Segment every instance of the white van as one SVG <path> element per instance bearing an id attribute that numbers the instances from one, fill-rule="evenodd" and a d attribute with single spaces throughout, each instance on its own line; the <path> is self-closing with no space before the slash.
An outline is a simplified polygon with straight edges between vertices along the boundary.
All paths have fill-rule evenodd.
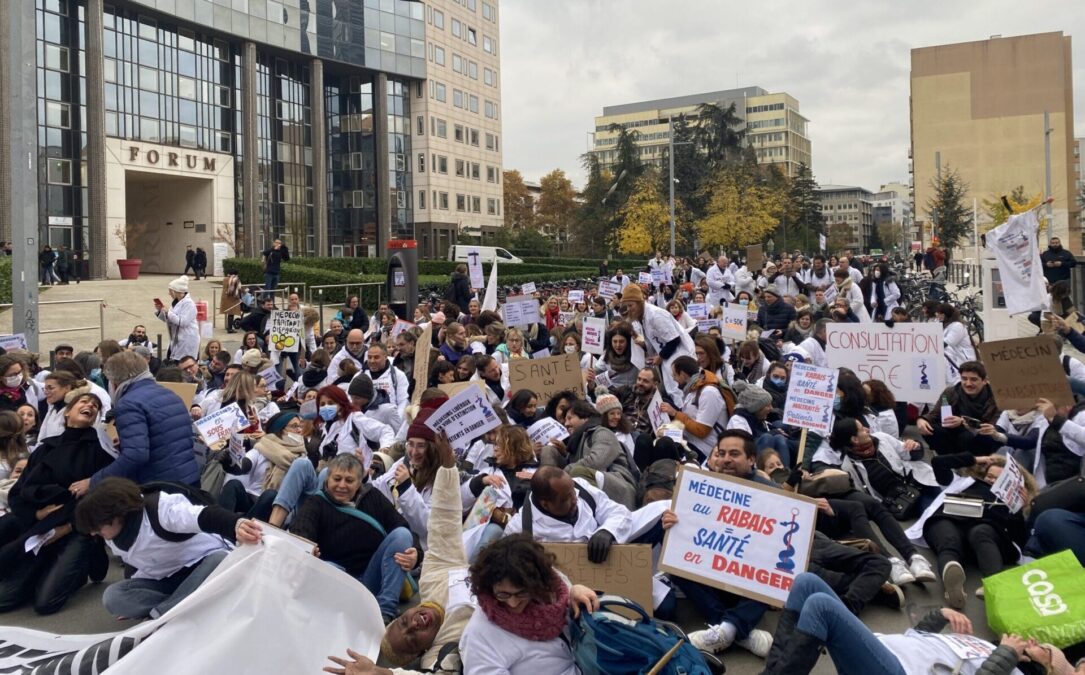
<path id="1" fill-rule="evenodd" d="M 499 264 L 519 264 L 524 263 L 522 259 L 513 255 L 504 248 L 487 246 L 463 245 L 454 245 L 449 248 L 448 261 L 465 262 L 469 261 L 468 255 L 473 252 L 478 252 L 482 262 L 492 262 L 495 258 Z"/>

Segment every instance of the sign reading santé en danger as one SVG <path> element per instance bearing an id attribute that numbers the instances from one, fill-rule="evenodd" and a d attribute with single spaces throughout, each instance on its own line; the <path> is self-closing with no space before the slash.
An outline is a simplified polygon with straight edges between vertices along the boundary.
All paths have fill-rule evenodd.
<path id="1" fill-rule="evenodd" d="M 539 359 L 516 359 L 509 362 L 509 389 L 512 394 L 522 389 L 528 389 L 537 395 L 539 405 L 545 405 L 553 395 L 564 390 L 573 390 L 578 396 L 583 397 L 584 391 L 583 374 L 580 368 L 579 356 L 575 353 Z"/>

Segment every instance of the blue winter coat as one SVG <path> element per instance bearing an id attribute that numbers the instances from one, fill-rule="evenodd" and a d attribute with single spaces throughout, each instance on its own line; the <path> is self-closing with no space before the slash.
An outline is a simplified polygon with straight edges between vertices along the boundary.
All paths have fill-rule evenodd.
<path id="1" fill-rule="evenodd" d="M 91 480 L 92 487 L 104 478 L 112 476 L 126 477 L 140 484 L 152 481 L 173 481 L 196 485 L 200 477 L 194 453 L 192 421 L 183 401 L 174 393 L 151 380 L 142 380 L 134 383 L 125 390 L 113 407 L 115 424 L 120 443 L 120 454 L 113 463 L 94 474 Z"/>

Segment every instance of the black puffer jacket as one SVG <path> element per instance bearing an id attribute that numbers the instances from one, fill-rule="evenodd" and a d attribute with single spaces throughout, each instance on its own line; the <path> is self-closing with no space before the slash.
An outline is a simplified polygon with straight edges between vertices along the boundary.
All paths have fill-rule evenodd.
<path id="1" fill-rule="evenodd" d="M 461 311 L 466 311 L 472 296 L 471 285 L 468 276 L 460 272 L 453 272 L 451 276 L 451 283 L 444 296 L 445 299 L 457 305 Z M 455 320 L 457 317 L 448 317 L 448 320 Z"/>

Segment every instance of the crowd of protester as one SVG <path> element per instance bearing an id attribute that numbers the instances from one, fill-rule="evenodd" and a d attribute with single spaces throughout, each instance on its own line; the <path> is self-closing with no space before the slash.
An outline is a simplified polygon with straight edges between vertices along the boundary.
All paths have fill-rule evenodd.
<path id="1" fill-rule="evenodd" d="M 21 350 L 0 357 L 0 612 L 28 605 L 41 614 L 57 612 L 84 583 L 104 580 L 115 557 L 125 565 L 125 578 L 105 589 L 104 607 L 119 618 L 157 618 L 193 592 L 235 545 L 260 542 L 263 521 L 314 542 L 313 554 L 366 586 L 376 598 L 386 626 L 379 665 L 355 653 L 333 658 L 333 673 L 576 673 L 565 631 L 569 616 L 599 604 L 593 590 L 569 583 L 540 542 L 584 543 L 592 563 L 605 562 L 614 544 L 659 544 L 679 517 L 669 509 L 678 467 L 684 464 L 816 499 L 819 513 L 808 573 L 798 577 L 773 634 L 760 627 L 768 604 L 675 575 L 656 575 L 670 589 L 654 608 L 658 617 L 673 617 L 679 598 L 691 603 L 708 627 L 688 636 L 699 651 L 715 655 L 735 645 L 764 658 L 767 673 L 805 673 L 826 649 L 841 672 L 918 673 L 937 663 L 963 673 L 1076 672 L 1064 652 L 1017 635 L 1004 635 L 986 659 L 961 660 L 921 635 L 946 629 L 970 634 L 965 605 L 985 601 L 964 592 L 969 574 L 984 578 L 1027 560 L 1069 548 L 1085 565 L 1085 510 L 1078 479 L 1085 454 L 1085 405 L 1061 407 L 1042 399 L 1026 410 L 1000 410 L 954 305 L 929 302 L 928 319 L 942 324 L 948 367 L 941 400 L 952 412 L 895 399 L 887 383 L 840 371 L 831 434 L 825 438 L 782 423 L 793 363 L 826 366 L 826 326 L 838 322 L 905 321 L 895 267 L 885 259 L 781 253 L 757 271 L 728 256 L 679 260 L 658 254 L 641 270 L 618 270 L 606 278 L 622 290 L 604 297 L 597 285 L 538 297 L 540 314 L 530 325 L 505 326 L 501 311 L 485 310 L 461 271 L 443 301 L 421 303 L 407 327 L 385 304 L 369 315 L 352 296 L 326 325 L 297 299 L 252 298 L 238 345 L 200 339 L 186 276 L 169 283 L 169 301 L 153 308 L 169 334 L 160 360 L 143 324 L 121 341 L 104 340 L 91 353 L 53 344 L 50 362 Z M 425 423 L 462 381 L 481 386 L 503 421 L 459 452 Z M 870 603 L 901 609 L 913 584 L 939 584 L 945 604 L 905 635 L 875 636 L 861 622 Z M 512 361 L 576 353 L 586 386 L 549 397 L 509 384 Z M 716 318 L 724 304 L 745 306 L 749 319 L 746 340 L 724 340 L 717 327 L 702 333 L 686 309 L 701 304 Z M 235 403 L 247 420 L 227 447 L 206 447 L 193 422 Z M 277 352 L 270 338 L 269 313 L 288 307 L 307 317 L 297 354 Z M 1026 476 L 1027 506 L 1015 514 L 990 487 L 1011 461 Z M 603 355 L 585 353 L 581 338 L 586 317 L 606 320 Z M 527 429 L 548 417 L 567 429 L 566 437 L 533 443 Z M 1081 347 L 1085 338 L 1057 315 L 1049 327 L 1060 341 Z M 977 499 L 983 512 L 968 518 L 946 508 L 946 497 Z M 481 506 L 491 510 L 489 521 L 465 532 L 463 519 Z M 668 422 L 656 429 L 647 408 L 658 393 Z M 289 254 L 275 247 L 266 274 L 272 277 Z M 192 384 L 188 408 L 167 383 Z M 452 577 L 465 578 L 471 594 L 453 592 Z M 632 277 L 657 271 L 657 283 L 640 285 Z"/>

